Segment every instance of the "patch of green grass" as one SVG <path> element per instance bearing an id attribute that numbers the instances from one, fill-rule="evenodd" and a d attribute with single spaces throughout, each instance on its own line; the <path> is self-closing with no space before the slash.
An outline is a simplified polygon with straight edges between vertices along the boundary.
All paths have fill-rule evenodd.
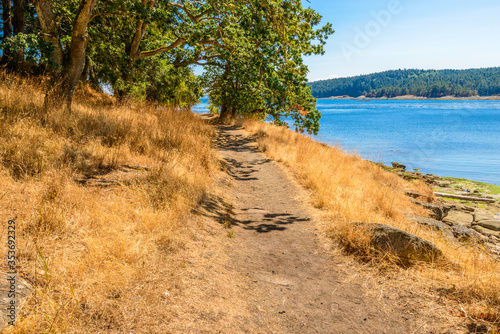
<path id="1" fill-rule="evenodd" d="M 485 202 L 472 202 L 464 200 L 457 199 L 445 197 L 443 197 L 445 200 L 453 202 L 459 202 L 459 203 L 468 205 L 472 206 L 476 206 L 476 207 L 485 209 L 488 208 L 488 205 L 482 204 L 479 203 L 487 203 Z"/>
<path id="2" fill-rule="evenodd" d="M 436 187 L 432 189 L 436 192 L 438 192 L 446 194 L 454 194 L 456 193 L 449 191 L 443 189 L 447 189 L 445 188 Z"/>
<path id="3" fill-rule="evenodd" d="M 448 201 L 459 202 L 463 204 L 471 205 L 475 205 L 477 203 L 475 203 L 468 201 L 457 199 L 445 197 L 442 197 Z"/>
<path id="4" fill-rule="evenodd" d="M 490 194 L 496 195 L 500 194 L 500 186 L 498 185 L 490 184 L 479 182 L 477 182 L 479 185 L 487 189 L 487 191 L 488 189 Z"/>
<path id="5" fill-rule="evenodd" d="M 485 193 L 489 194 L 496 195 L 500 194 L 500 186 L 498 185 L 485 183 L 483 182 L 469 180 L 462 178 L 444 177 L 441 179 L 456 183 L 450 186 L 456 189 L 460 189 L 463 187 L 474 188 L 481 193 Z"/>

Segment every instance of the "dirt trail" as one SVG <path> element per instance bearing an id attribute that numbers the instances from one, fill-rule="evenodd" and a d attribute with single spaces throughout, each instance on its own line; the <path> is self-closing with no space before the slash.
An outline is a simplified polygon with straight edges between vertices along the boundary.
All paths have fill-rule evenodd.
<path id="1" fill-rule="evenodd" d="M 415 324 L 403 314 L 375 299 L 368 297 L 365 290 L 363 277 L 350 272 L 344 260 L 331 257 L 324 252 L 315 233 L 315 224 L 303 198 L 296 198 L 301 192 L 276 163 L 269 160 L 255 149 L 256 145 L 242 130 L 234 127 L 220 127 L 219 151 L 226 163 L 228 172 L 232 178 L 229 196 L 233 205 L 232 219 L 235 238 L 232 254 L 234 268 L 248 277 L 251 309 L 252 316 L 264 333 L 411 333 Z"/>

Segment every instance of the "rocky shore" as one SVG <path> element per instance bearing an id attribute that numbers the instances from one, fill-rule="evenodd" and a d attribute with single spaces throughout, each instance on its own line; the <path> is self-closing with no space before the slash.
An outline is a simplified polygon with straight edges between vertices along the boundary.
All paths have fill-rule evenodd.
<path id="1" fill-rule="evenodd" d="M 475 242 L 496 257 L 500 257 L 500 186 L 463 179 L 442 177 L 430 174 L 423 174 L 416 170 L 412 172 L 406 170 L 406 167 L 402 164 L 394 162 L 391 167 L 378 163 L 384 169 L 395 173 L 408 180 L 422 180 L 432 187 L 438 196 L 436 200 L 428 198 L 422 194 L 411 192 L 406 193 L 414 201 L 430 210 L 432 218 L 414 217 L 408 217 L 417 223 L 425 225 L 442 232 L 446 237 L 458 242 Z"/>
<path id="2" fill-rule="evenodd" d="M 363 95 L 358 97 L 353 97 L 345 95 L 341 96 L 335 96 L 324 98 L 317 98 L 320 99 L 336 99 L 343 100 L 341 99 L 354 100 L 496 100 L 500 100 L 500 96 L 496 95 L 488 96 L 471 96 L 467 97 L 447 96 L 432 98 L 420 96 L 410 95 L 404 95 L 392 97 L 368 97 Z"/>

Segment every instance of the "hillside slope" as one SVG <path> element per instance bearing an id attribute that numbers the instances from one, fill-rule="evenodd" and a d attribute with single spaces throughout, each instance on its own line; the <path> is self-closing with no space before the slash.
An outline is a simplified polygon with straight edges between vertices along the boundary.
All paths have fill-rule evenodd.
<path id="1" fill-rule="evenodd" d="M 352 77 L 325 80 L 309 83 L 314 97 L 321 98 L 336 96 L 342 96 L 357 97 L 361 96 L 372 97 L 392 97 L 410 95 L 435 98 L 445 96 L 454 96 L 459 97 L 500 95 L 500 67 L 489 68 L 460 70 L 420 70 L 416 69 L 394 70 Z"/>
<path id="2" fill-rule="evenodd" d="M 17 240 L 16 267 L 20 277 L 32 284 L 32 293 L 18 310 L 16 327 L 9 327 L 9 333 L 79 333 L 126 332 L 136 326 L 148 332 L 167 332 L 164 328 L 169 321 L 160 320 L 173 315 L 163 305 L 163 294 L 187 279 L 180 269 L 186 267 L 183 257 L 191 259 L 198 250 L 189 250 L 194 236 L 199 241 L 204 234 L 189 213 L 204 197 L 218 168 L 218 162 L 210 146 L 215 131 L 188 111 L 135 103 L 120 104 L 108 96 L 80 87 L 71 113 L 58 110 L 43 113 L 43 87 L 38 79 L 26 79 L 0 72 L 0 222 L 2 230 L 0 234 L 1 256 L 6 259 L 7 221 L 14 220 Z M 6 261 L 1 261 L 0 273 L 7 271 Z"/>

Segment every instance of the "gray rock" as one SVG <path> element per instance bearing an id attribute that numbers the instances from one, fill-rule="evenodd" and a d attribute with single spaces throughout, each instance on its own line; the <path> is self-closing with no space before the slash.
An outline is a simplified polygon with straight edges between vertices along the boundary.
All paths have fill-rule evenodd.
<path id="1" fill-rule="evenodd" d="M 500 231 L 500 221 L 494 220 L 484 220 L 479 222 L 476 224 L 487 229 L 495 231 Z"/>
<path id="2" fill-rule="evenodd" d="M 495 244 L 487 244 L 488 248 L 489 247 L 490 252 L 497 256 L 500 256 L 500 249 L 499 245 Z"/>
<path id="3" fill-rule="evenodd" d="M 411 197 L 415 199 L 419 198 L 423 198 L 428 199 L 428 196 L 424 194 L 414 191 L 406 190 L 408 191 L 405 191 L 406 196 L 407 196 Z"/>
<path id="4" fill-rule="evenodd" d="M 473 229 L 483 235 L 488 236 L 493 236 L 499 238 L 500 238 L 500 232 L 485 228 L 479 225 L 476 225 L 472 227 Z"/>
<path id="5" fill-rule="evenodd" d="M 477 222 L 486 221 L 495 220 L 495 219 L 494 215 L 488 212 L 484 212 L 484 211 L 482 212 L 478 212 L 474 214 L 474 221 Z"/>
<path id="6" fill-rule="evenodd" d="M 446 188 L 450 187 L 452 183 L 448 181 L 437 181 L 437 186 L 442 188 Z"/>
<path id="7" fill-rule="evenodd" d="M 405 170 L 406 170 L 406 166 L 400 163 L 396 162 L 391 162 L 391 163 L 394 169 L 395 168 Z"/>
<path id="8" fill-rule="evenodd" d="M 410 264 L 415 261 L 433 262 L 442 257 L 443 253 L 432 243 L 408 232 L 383 224 L 372 224 L 368 227 L 372 234 L 372 246 L 378 251 L 391 253 L 395 255 L 405 264 Z"/>
<path id="9" fill-rule="evenodd" d="M 439 177 L 436 176 L 431 174 L 427 174 L 423 176 L 424 181 L 429 184 L 435 184 L 439 181 Z"/>
<path id="10" fill-rule="evenodd" d="M 441 221 L 442 220 L 447 216 L 449 211 L 453 208 L 453 206 L 441 205 L 429 203 L 426 203 L 420 202 L 414 199 L 410 199 L 413 200 L 411 201 L 431 211 L 431 215 L 430 213 L 431 218 Z"/>
<path id="11" fill-rule="evenodd" d="M 8 326 L 9 317 L 8 319 L 9 312 L 7 308 L 10 304 L 10 299 L 7 293 L 11 288 L 8 279 L 12 279 L 12 275 L 7 273 L 3 271 L 0 271 L 0 289 L 2 292 L 2 298 L 0 298 L 0 333 L 3 333 L 3 329 Z M 16 310 L 22 309 L 24 304 L 34 290 L 33 286 L 29 282 L 18 275 L 15 275 L 16 279 L 15 278 Z"/>
<path id="12" fill-rule="evenodd" d="M 442 234 L 450 239 L 455 239 L 455 238 L 449 226 L 442 222 L 434 219 L 417 216 L 414 216 L 408 215 L 405 217 L 409 218 L 415 222 L 419 224 L 424 225 L 431 228 L 431 229 L 442 232 Z"/>
<path id="13" fill-rule="evenodd" d="M 455 237 L 460 241 L 471 241 L 469 240 L 478 241 L 482 241 L 483 239 L 480 234 L 476 231 L 465 226 L 461 225 L 455 225 L 452 227 L 452 231 Z"/>
<path id="14" fill-rule="evenodd" d="M 471 214 L 475 212 L 475 208 L 468 205 L 462 204 L 455 204 L 454 206 L 454 210 L 461 211 L 467 213 L 471 213 Z"/>
<path id="15" fill-rule="evenodd" d="M 451 225 L 462 225 L 467 227 L 471 227 L 474 220 L 474 216 L 469 213 L 466 213 L 461 211 L 451 210 L 448 214 L 443 220 L 443 222 L 448 224 Z"/>

